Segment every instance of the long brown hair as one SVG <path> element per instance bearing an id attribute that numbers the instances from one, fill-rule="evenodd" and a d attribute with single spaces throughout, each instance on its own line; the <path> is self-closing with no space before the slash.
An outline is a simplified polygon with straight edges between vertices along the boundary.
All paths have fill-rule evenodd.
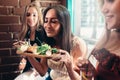
<path id="1" fill-rule="evenodd" d="M 44 11 L 43 18 L 43 22 L 45 22 L 45 17 L 47 13 L 50 9 L 54 9 L 56 12 L 56 14 L 61 26 L 61 30 L 59 34 L 59 37 L 61 41 L 60 44 L 61 42 L 61 47 L 60 45 L 61 49 L 68 50 L 66 51 L 70 52 L 71 46 L 72 37 L 73 35 L 71 31 L 71 29 L 70 16 L 69 12 L 64 6 L 60 5 L 55 5 L 57 6 L 51 6 L 47 7 Z M 49 44 L 50 42 L 50 45 L 55 45 L 55 40 L 53 38 L 49 38 L 48 41 Z M 50 40 L 53 40 L 53 43 L 51 43 L 52 41 Z"/>

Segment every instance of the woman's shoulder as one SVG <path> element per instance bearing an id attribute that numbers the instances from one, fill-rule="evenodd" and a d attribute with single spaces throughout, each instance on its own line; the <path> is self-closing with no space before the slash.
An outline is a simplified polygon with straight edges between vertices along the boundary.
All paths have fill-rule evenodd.
<path id="1" fill-rule="evenodd" d="M 86 55 L 87 51 L 87 46 L 84 40 L 81 38 L 77 36 L 74 36 L 73 39 L 72 46 L 73 44 L 72 49 L 72 50 L 76 52 L 76 53 L 80 52 L 82 54 Z"/>
<path id="2" fill-rule="evenodd" d="M 85 41 L 81 38 L 77 36 L 74 36 L 73 39 L 73 46 L 79 45 L 83 46 L 87 46 L 86 45 Z"/>

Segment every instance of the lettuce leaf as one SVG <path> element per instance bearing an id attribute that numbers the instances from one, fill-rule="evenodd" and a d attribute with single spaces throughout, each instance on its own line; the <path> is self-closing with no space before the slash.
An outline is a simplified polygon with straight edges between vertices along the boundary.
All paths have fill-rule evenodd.
<path id="1" fill-rule="evenodd" d="M 43 44 L 40 46 L 38 46 L 37 51 L 38 54 L 39 52 L 39 55 L 46 55 L 46 51 L 50 50 L 52 53 L 57 53 L 58 52 L 57 48 L 50 48 L 52 47 L 47 44 Z"/>

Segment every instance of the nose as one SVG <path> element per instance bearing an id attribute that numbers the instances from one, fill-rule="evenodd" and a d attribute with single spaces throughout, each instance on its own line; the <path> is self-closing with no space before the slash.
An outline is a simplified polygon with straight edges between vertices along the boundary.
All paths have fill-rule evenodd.
<path id="1" fill-rule="evenodd" d="M 27 18 L 32 20 L 33 18 L 33 16 L 31 15 Z"/>
<path id="2" fill-rule="evenodd" d="M 45 25 L 43 26 L 47 27 L 51 27 L 51 22 L 49 21 L 43 24 Z"/>
<path id="3" fill-rule="evenodd" d="M 109 7 L 107 4 L 103 4 L 103 5 L 101 10 L 103 14 L 105 14 L 109 12 L 108 6 Z"/>
<path id="4" fill-rule="evenodd" d="M 34 17 L 32 13 L 27 13 L 27 19 L 29 20 L 33 20 L 34 18 Z"/>

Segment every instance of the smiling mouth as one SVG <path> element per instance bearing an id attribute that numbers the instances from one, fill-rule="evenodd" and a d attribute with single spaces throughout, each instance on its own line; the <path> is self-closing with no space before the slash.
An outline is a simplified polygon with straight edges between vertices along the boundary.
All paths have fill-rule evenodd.
<path id="1" fill-rule="evenodd" d="M 53 31 L 50 30 L 46 30 L 47 33 L 51 33 Z"/>
<path id="2" fill-rule="evenodd" d="M 108 21 L 109 22 L 112 18 L 114 16 L 107 16 L 105 17 L 106 21 Z"/>

